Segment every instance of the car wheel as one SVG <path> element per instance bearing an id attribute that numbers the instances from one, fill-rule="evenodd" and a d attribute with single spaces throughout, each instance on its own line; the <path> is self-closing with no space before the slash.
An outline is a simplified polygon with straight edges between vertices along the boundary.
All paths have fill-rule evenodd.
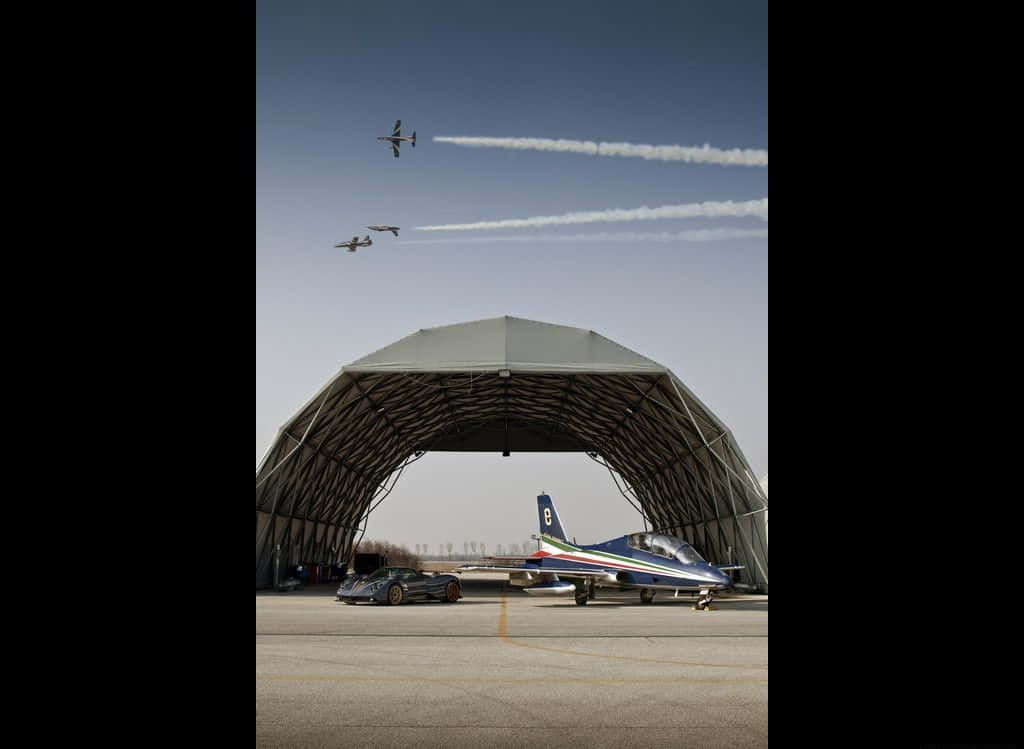
<path id="1" fill-rule="evenodd" d="M 460 592 L 458 582 L 452 581 L 447 584 L 445 591 L 445 596 L 442 600 L 442 602 L 446 602 L 453 603 L 458 601 Z"/>
<path id="2" fill-rule="evenodd" d="M 402 603 L 404 597 L 404 593 L 400 585 L 394 584 L 388 591 L 388 595 L 387 600 L 390 605 L 398 605 Z"/>

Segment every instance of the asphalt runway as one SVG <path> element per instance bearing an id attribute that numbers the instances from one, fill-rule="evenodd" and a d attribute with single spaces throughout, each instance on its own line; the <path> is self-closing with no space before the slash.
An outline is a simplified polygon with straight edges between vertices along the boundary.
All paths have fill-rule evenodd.
<path id="1" fill-rule="evenodd" d="M 592 747 L 766 746 L 768 742 L 768 596 L 750 595 L 716 599 L 713 612 L 694 612 L 690 596 L 659 593 L 651 605 L 639 604 L 639 594 L 597 591 L 598 599 L 578 607 L 571 598 L 535 598 L 499 580 L 466 575 L 463 598 L 456 605 L 422 601 L 397 607 L 367 604 L 349 606 L 334 600 L 334 586 L 316 586 L 294 593 L 256 592 L 256 746 L 435 747 L 537 747 L 540 742 Z"/>

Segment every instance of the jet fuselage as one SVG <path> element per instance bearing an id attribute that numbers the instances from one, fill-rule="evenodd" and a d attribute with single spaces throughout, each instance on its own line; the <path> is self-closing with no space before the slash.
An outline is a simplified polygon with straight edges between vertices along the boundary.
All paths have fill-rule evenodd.
<path id="1" fill-rule="evenodd" d="M 625 589 L 638 588 L 690 591 L 726 589 L 732 587 L 732 579 L 725 573 L 706 561 L 687 563 L 629 546 L 629 534 L 600 544 L 578 546 L 543 534 L 539 537 L 541 544 L 540 550 L 525 559 L 524 570 L 532 570 L 535 566 L 536 572 L 558 574 L 559 570 L 590 569 L 608 572 L 604 577 L 594 578 L 597 587 L 609 587 Z M 565 576 L 572 578 L 571 572 Z"/>

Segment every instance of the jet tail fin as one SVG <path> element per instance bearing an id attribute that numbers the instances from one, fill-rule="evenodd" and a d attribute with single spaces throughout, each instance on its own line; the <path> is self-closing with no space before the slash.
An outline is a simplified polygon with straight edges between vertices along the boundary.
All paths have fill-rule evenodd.
<path id="1" fill-rule="evenodd" d="M 547 493 L 537 496 L 540 528 L 540 533 L 565 541 L 566 537 L 556 510 L 552 500 Z"/>
<path id="2" fill-rule="evenodd" d="M 415 147 L 416 143 L 416 132 L 414 131 L 412 135 L 412 147 Z"/>

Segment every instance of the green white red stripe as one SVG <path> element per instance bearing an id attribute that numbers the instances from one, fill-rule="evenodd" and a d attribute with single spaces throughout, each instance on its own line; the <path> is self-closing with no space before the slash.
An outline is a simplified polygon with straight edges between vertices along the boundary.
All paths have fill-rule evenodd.
<path id="1" fill-rule="evenodd" d="M 600 567 L 680 577 L 689 576 L 682 573 L 679 569 L 596 550 L 585 550 L 543 534 L 540 536 L 541 550 L 533 557 L 552 557 L 566 561 L 583 563 Z"/>

